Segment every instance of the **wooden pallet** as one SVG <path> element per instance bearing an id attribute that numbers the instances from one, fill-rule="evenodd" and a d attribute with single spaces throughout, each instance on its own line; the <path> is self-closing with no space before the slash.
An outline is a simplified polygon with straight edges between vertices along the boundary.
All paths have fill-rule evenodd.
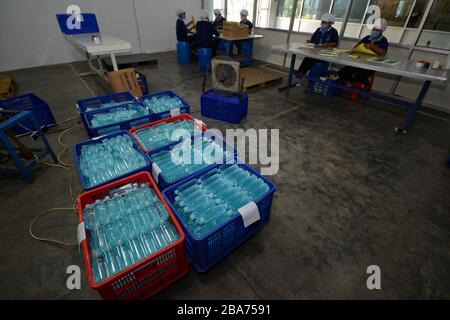
<path id="1" fill-rule="evenodd" d="M 15 86 L 14 80 L 12 77 L 12 76 L 7 75 L 5 76 L 0 76 L 0 99 L 6 99 L 12 97 L 14 93 L 14 84 Z"/>
<path id="2" fill-rule="evenodd" d="M 240 75 L 241 79 L 245 78 L 243 87 L 244 91 L 248 91 L 254 89 L 256 89 L 274 84 L 282 81 L 282 75 L 273 71 L 261 68 L 255 67 L 240 68 Z"/>

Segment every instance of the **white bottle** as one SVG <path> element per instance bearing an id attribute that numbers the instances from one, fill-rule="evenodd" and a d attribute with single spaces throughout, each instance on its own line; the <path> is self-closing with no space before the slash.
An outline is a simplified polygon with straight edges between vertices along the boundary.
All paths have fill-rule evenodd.
<path id="1" fill-rule="evenodd" d="M 432 66 L 433 71 L 434 70 L 436 70 L 440 68 L 441 63 L 439 59 L 436 59 Z"/>

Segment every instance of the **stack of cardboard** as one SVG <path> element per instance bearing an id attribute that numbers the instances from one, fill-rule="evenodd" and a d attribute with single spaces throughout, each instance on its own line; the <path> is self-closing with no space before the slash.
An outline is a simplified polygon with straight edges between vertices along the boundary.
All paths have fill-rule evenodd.
<path id="1" fill-rule="evenodd" d="M 12 76 L 8 75 L 3 75 L 5 76 L 0 76 L 0 99 L 5 99 L 13 97 L 14 93 L 14 80 Z"/>
<path id="2" fill-rule="evenodd" d="M 241 25 L 240 23 L 236 22 L 224 22 L 223 29 L 223 36 L 226 38 L 240 38 L 248 36 L 249 32 L 249 29 L 247 25 Z"/>
<path id="3" fill-rule="evenodd" d="M 124 69 L 117 71 L 108 72 L 107 75 L 110 85 L 113 91 L 117 93 L 129 91 L 134 97 L 141 97 L 142 93 L 136 74 L 135 70 L 132 68 L 127 68 L 129 69 Z"/>

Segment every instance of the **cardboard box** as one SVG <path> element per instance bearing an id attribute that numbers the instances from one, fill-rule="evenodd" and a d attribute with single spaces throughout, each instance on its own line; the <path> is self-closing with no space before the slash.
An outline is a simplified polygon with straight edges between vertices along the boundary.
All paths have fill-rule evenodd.
<path id="1" fill-rule="evenodd" d="M 9 75 L 3 75 L 5 76 L 0 76 L 0 99 L 5 99 L 13 97 L 14 93 L 14 89 L 15 83 L 13 77 Z"/>
<path id="2" fill-rule="evenodd" d="M 132 68 L 127 69 L 123 69 L 118 71 L 112 71 L 107 73 L 108 79 L 113 92 L 118 93 L 126 91 L 130 92 L 133 96 L 138 97 L 142 97 L 142 92 L 140 88 L 139 82 L 138 82 L 135 70 Z"/>
<path id="3" fill-rule="evenodd" d="M 249 29 L 247 25 L 242 25 L 237 22 L 226 21 L 223 25 L 223 36 L 226 38 L 238 38 L 247 37 L 249 34 Z"/>

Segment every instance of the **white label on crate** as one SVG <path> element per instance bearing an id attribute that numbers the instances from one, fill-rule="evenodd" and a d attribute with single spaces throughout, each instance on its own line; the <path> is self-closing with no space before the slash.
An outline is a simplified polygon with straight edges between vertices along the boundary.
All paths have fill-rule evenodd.
<path id="1" fill-rule="evenodd" d="M 84 222 L 81 222 L 77 227 L 77 234 L 78 244 L 80 245 L 82 241 L 86 239 L 86 236 Z"/>
<path id="2" fill-rule="evenodd" d="M 244 225 L 246 228 L 256 222 L 260 220 L 260 215 L 259 210 L 255 202 L 251 202 L 246 205 L 238 209 L 239 212 L 243 219 Z"/>
<path id="3" fill-rule="evenodd" d="M 177 109 L 171 109 L 170 112 L 171 117 L 180 115 L 180 108 L 175 108 Z"/>
<path id="4" fill-rule="evenodd" d="M 157 164 L 155 163 L 153 163 L 152 166 L 152 175 L 156 182 L 157 184 L 159 181 L 159 176 L 161 172 L 161 170 Z"/>

